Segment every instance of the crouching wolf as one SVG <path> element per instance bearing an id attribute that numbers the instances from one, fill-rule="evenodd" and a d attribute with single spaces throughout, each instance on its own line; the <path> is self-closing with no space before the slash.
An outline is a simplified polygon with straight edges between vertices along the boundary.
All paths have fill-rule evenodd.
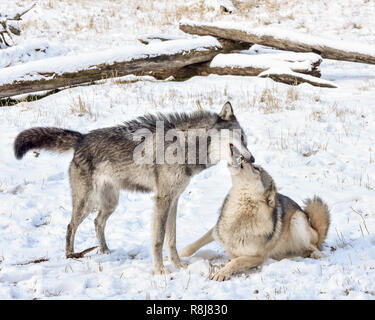
<path id="1" fill-rule="evenodd" d="M 319 250 L 326 237 L 329 225 L 329 211 L 327 206 L 318 196 L 311 199 L 305 200 L 305 208 L 301 209 L 299 205 L 289 198 L 277 192 L 273 178 L 261 167 L 240 159 L 235 167 L 229 165 L 233 185 L 222 206 L 219 218 L 216 225 L 201 238 L 183 249 L 180 253 L 181 257 L 190 256 L 201 247 L 214 240 L 220 243 L 223 247 L 233 258 L 226 266 L 213 275 L 212 279 L 219 281 L 228 280 L 233 273 L 245 271 L 250 268 L 258 266 L 268 257 L 278 260 L 290 256 L 300 256 L 318 258 L 324 256 Z"/>
<path id="2" fill-rule="evenodd" d="M 30 149 L 45 149 L 56 152 L 65 152 L 74 149 L 74 155 L 69 168 L 72 202 L 72 218 L 67 228 L 66 239 L 66 254 L 68 258 L 74 256 L 74 240 L 77 228 L 95 207 L 99 210 L 95 222 L 95 227 L 100 253 L 109 253 L 105 238 L 104 231 L 107 219 L 117 207 L 120 189 L 144 192 L 155 192 L 152 235 L 153 268 L 155 275 L 169 271 L 163 266 L 162 251 L 163 243 L 166 248 L 170 261 L 175 268 L 183 267 L 176 249 L 176 213 L 179 197 L 188 184 L 192 176 L 222 160 L 232 161 L 234 151 L 239 152 L 250 162 L 254 162 L 254 158 L 247 149 L 246 137 L 233 112 L 232 105 L 228 101 L 219 113 L 205 112 L 146 115 L 118 126 L 94 130 L 86 134 L 58 128 L 31 128 L 20 133 L 15 140 L 14 149 L 16 158 L 21 159 Z M 169 161 L 162 158 L 168 153 L 173 156 L 178 153 L 179 161 Z M 151 153 L 152 162 L 141 160 L 140 154 Z M 236 131 L 241 134 L 219 135 L 223 129 L 232 132 Z M 210 135 L 204 142 L 200 139 L 209 131 Z M 192 139 L 188 138 L 190 131 L 197 134 Z M 199 143 L 190 147 L 189 142 L 195 142 L 199 138 Z M 208 161 L 200 161 L 202 153 Z M 189 152 L 179 152 L 189 148 Z M 134 157 L 138 151 L 138 159 Z"/>

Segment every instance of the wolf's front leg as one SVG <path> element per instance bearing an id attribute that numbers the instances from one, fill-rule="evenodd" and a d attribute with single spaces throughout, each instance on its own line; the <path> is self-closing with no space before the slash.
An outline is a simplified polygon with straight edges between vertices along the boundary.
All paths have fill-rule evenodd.
<path id="1" fill-rule="evenodd" d="M 190 256 L 196 252 L 199 249 L 209 243 L 213 241 L 214 241 L 213 234 L 214 228 L 212 228 L 204 235 L 199 239 L 193 243 L 187 246 L 180 251 L 180 256 L 182 257 L 186 257 Z"/>
<path id="2" fill-rule="evenodd" d="M 169 213 L 172 202 L 172 198 L 170 196 L 160 195 L 154 195 L 154 211 L 153 215 L 152 238 L 152 244 L 153 266 L 153 270 L 154 274 L 166 274 L 170 272 L 163 264 L 162 251 L 165 234 L 167 218 Z"/>
<path id="3" fill-rule="evenodd" d="M 232 274 L 245 271 L 250 268 L 255 267 L 261 264 L 264 260 L 264 258 L 260 256 L 241 256 L 231 260 L 227 265 L 214 274 L 211 278 L 211 280 L 220 281 L 224 281 L 229 280 Z"/>
<path id="4" fill-rule="evenodd" d="M 165 243 L 165 247 L 167 251 L 168 257 L 170 261 L 176 269 L 185 268 L 187 267 L 187 263 L 182 263 L 178 254 L 176 247 L 176 217 L 178 202 L 178 197 L 172 202 L 170 210 L 167 221 L 166 230 Z"/>

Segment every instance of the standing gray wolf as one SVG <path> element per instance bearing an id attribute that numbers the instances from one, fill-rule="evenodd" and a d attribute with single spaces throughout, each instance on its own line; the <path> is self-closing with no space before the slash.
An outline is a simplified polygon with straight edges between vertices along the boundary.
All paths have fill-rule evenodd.
<path id="1" fill-rule="evenodd" d="M 183 249 L 180 253 L 181 257 L 190 256 L 201 247 L 214 240 L 220 243 L 226 251 L 234 258 L 211 278 L 218 281 L 228 280 L 233 273 L 245 271 L 250 268 L 258 266 L 268 257 L 275 259 L 280 259 L 290 256 L 309 256 L 313 258 L 318 258 L 324 256 L 319 250 L 326 237 L 329 225 L 329 211 L 327 206 L 318 196 L 311 199 L 305 200 L 305 208 L 301 209 L 299 205 L 289 198 L 277 192 L 275 184 L 270 175 L 262 168 L 240 159 L 240 166 L 234 167 L 229 165 L 233 185 L 222 206 L 219 218 L 216 225 L 201 238 Z"/>
<path id="2" fill-rule="evenodd" d="M 144 192 L 154 192 L 154 206 L 152 236 L 153 269 L 155 274 L 169 272 L 163 265 L 162 248 L 164 243 L 171 263 L 176 269 L 184 266 L 181 262 L 176 249 L 176 213 L 179 197 L 188 184 L 192 176 L 224 159 L 231 161 L 233 154 L 240 152 L 249 162 L 254 162 L 254 158 L 247 149 L 246 137 L 233 112 L 231 104 L 227 101 L 219 114 L 206 111 L 195 112 L 190 114 L 182 113 L 146 115 L 118 126 L 94 130 L 86 134 L 58 128 L 31 128 L 20 133 L 14 141 L 15 158 L 20 159 L 31 149 L 45 149 L 56 152 L 65 152 L 74 149 L 74 155 L 69 168 L 72 202 L 72 218 L 67 228 L 66 241 L 66 257 L 74 257 L 74 239 L 77 228 L 94 208 L 98 208 L 98 214 L 95 220 L 95 228 L 100 253 L 109 253 L 104 234 L 106 222 L 117 206 L 121 189 Z M 151 132 L 151 144 L 143 151 L 147 152 L 152 149 L 153 160 L 158 156 L 157 127 L 161 124 L 163 131 L 162 155 L 176 142 L 166 139 L 165 129 L 181 132 L 183 137 L 188 135 L 190 131 L 198 130 L 197 139 L 201 139 L 202 131 L 212 134 L 207 141 L 206 152 L 210 161 L 198 161 L 198 154 L 194 162 L 184 154 L 182 163 L 167 163 L 163 161 L 148 163 L 134 161 L 134 152 L 144 142 L 136 141 L 135 137 L 141 130 Z M 240 135 L 232 136 L 220 141 L 216 138 L 224 128 L 229 132 L 240 131 Z M 228 148 L 228 152 L 217 152 L 223 144 Z M 182 142 L 177 151 L 184 147 L 187 142 Z M 203 143 L 199 140 L 199 148 Z"/>

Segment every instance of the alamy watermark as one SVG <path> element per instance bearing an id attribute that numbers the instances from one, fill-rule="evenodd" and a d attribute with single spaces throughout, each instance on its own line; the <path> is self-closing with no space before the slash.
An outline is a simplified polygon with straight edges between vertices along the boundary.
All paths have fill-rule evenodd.
<path id="1" fill-rule="evenodd" d="M 133 133 L 133 141 L 139 142 L 134 149 L 133 156 L 134 163 L 140 164 L 214 164 L 221 160 L 231 161 L 232 158 L 237 156 L 252 157 L 246 147 L 241 129 L 223 129 L 219 130 L 215 129 L 189 129 L 183 130 L 171 129 L 165 130 L 164 121 L 157 121 L 155 130 L 150 130 L 146 128 L 139 129 Z"/>

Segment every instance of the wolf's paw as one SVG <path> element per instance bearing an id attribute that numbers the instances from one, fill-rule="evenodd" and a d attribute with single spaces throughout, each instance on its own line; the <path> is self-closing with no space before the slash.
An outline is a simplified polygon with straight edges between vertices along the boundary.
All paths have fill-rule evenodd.
<path id="1" fill-rule="evenodd" d="M 170 270 L 164 266 L 160 266 L 162 267 L 154 267 L 153 272 L 154 275 L 157 275 L 170 274 Z"/>
<path id="2" fill-rule="evenodd" d="M 226 281 L 230 279 L 231 275 L 231 273 L 226 271 L 222 269 L 217 272 L 210 278 L 211 280 L 220 281 Z"/>
<path id="3" fill-rule="evenodd" d="M 317 259 L 324 258 L 325 256 L 325 254 L 320 251 L 314 251 L 310 254 L 310 258 Z"/>
<path id="4" fill-rule="evenodd" d="M 105 249 L 99 249 L 99 253 L 102 254 L 111 254 L 111 250 L 107 248 L 103 248 Z"/>
<path id="5" fill-rule="evenodd" d="M 174 268 L 178 270 L 184 268 L 182 269 L 186 269 L 188 267 L 188 263 L 182 262 L 178 262 L 180 263 L 172 263 Z"/>

